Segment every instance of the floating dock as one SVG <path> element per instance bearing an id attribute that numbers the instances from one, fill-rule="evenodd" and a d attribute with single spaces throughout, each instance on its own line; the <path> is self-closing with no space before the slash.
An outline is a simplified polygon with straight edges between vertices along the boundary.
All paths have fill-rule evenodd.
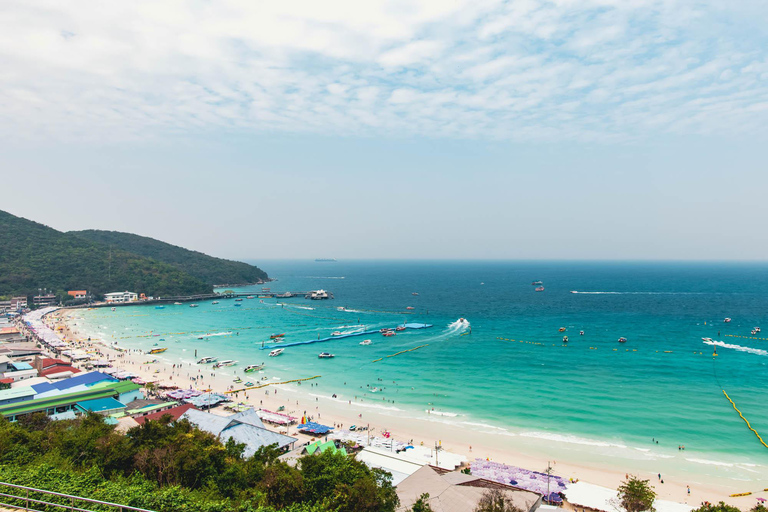
<path id="1" fill-rule="evenodd" d="M 335 340 L 339 340 L 347 338 L 375 334 L 380 334 L 380 329 L 375 329 L 373 330 L 363 331 L 317 339 L 297 342 L 274 344 L 266 345 L 259 348 L 262 350 L 267 349 L 284 348 L 294 346 L 305 345 Z M 424 329 L 433 327 L 432 324 L 411 323 L 401 324 L 407 329 Z M 392 328 L 393 331 L 396 328 Z"/>

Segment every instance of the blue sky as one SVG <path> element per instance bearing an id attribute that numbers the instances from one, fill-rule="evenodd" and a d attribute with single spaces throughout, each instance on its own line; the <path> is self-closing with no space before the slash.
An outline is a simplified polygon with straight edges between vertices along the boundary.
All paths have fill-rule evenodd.
<path id="1" fill-rule="evenodd" d="M 762 2 L 664 0 L 324 2 L 191 1 L 119 3 L 9 0 L 0 7 L 0 174 L 3 178 L 2 208 L 60 229 L 102 228 L 135 232 L 226 257 L 262 258 L 335 256 L 345 258 L 765 259 L 768 237 L 760 235 L 768 210 L 762 191 L 768 190 L 764 152 L 768 115 L 768 7 Z"/>

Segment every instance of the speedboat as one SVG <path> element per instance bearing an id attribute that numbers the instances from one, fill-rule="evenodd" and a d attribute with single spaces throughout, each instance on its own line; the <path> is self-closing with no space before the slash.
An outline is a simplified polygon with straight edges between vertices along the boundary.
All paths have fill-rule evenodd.
<path id="1" fill-rule="evenodd" d="M 343 333 L 339 331 L 334 331 L 336 332 L 331 333 L 331 336 L 339 336 L 343 335 Z"/>
<path id="2" fill-rule="evenodd" d="M 565 332 L 566 330 L 566 328 L 564 327 L 560 327 L 559 330 L 559 332 Z"/>
<path id="3" fill-rule="evenodd" d="M 242 305 L 238 303 L 234 304 L 235 307 L 241 307 Z"/>
<path id="4" fill-rule="evenodd" d="M 532 284 L 534 286 L 538 286 L 543 284 L 543 282 L 539 280 L 535 281 L 533 281 Z"/>
<path id="5" fill-rule="evenodd" d="M 580 329 L 579 334 L 583 336 L 584 334 L 584 332 L 585 331 L 581 330 Z"/>
<path id="6" fill-rule="evenodd" d="M 318 358 L 334 358 L 335 356 L 336 355 L 326 352 L 321 352 L 318 356 Z"/>
<path id="7" fill-rule="evenodd" d="M 276 339 L 281 338 L 286 335 L 284 334 L 286 333 L 275 333 L 277 334 L 272 334 L 270 337 L 270 339 Z"/>
<path id="8" fill-rule="evenodd" d="M 761 330 L 760 327 L 755 327 L 752 329 L 758 333 L 762 331 Z"/>
<path id="9" fill-rule="evenodd" d="M 360 341 L 360 345 L 365 345 L 365 346 L 373 344 L 371 343 L 373 342 L 369 339 L 365 340 L 364 339 L 361 343 Z"/>
<path id="10" fill-rule="evenodd" d="M 403 331 L 407 329 L 406 328 L 405 326 L 397 326 L 395 330 L 399 332 L 399 331 Z"/>
<path id="11" fill-rule="evenodd" d="M 405 310 L 414 310 L 415 308 L 411 306 L 409 306 L 405 308 L 407 309 Z"/>
<path id="12" fill-rule="evenodd" d="M 751 336 L 752 334 L 753 336 L 757 334 L 758 333 L 757 331 L 753 329 L 751 332 Z"/>
<path id="13" fill-rule="evenodd" d="M 391 337 L 396 335 L 396 333 L 395 332 L 390 330 L 390 331 L 383 332 L 382 335 L 385 337 Z"/>
<path id="14" fill-rule="evenodd" d="M 245 373 L 248 373 L 258 371 L 263 369 L 264 368 L 264 364 L 260 364 L 262 365 L 248 365 L 244 370 Z"/>
<path id="15" fill-rule="evenodd" d="M 412 295 L 415 296 L 419 296 L 419 293 L 415 292 L 413 292 Z"/>
<path id="16" fill-rule="evenodd" d="M 189 308 L 190 307 L 191 308 L 198 307 L 198 305 L 196 304 L 190 304 Z"/>
<path id="17" fill-rule="evenodd" d="M 393 328 L 384 328 L 380 329 L 381 334 L 382 333 L 385 333 L 393 330 L 391 329 Z"/>
<path id="18" fill-rule="evenodd" d="M 625 343 L 627 342 L 627 338 L 623 337 L 620 337 L 618 340 L 619 343 Z"/>
<path id="19" fill-rule="evenodd" d="M 234 383 L 241 383 L 242 381 L 240 377 L 239 376 L 234 379 L 233 380 Z"/>
<path id="20" fill-rule="evenodd" d="M 729 323 L 731 322 L 731 318 L 727 317 L 724 320 L 725 323 Z"/>
<path id="21" fill-rule="evenodd" d="M 345 311 L 345 307 L 341 306 L 336 308 L 338 309 L 336 310 L 341 311 Z"/>
<path id="22" fill-rule="evenodd" d="M 174 302 L 174 305 L 182 305 L 182 303 L 180 302 Z"/>
<path id="23" fill-rule="evenodd" d="M 215 305 L 215 304 L 219 304 L 219 301 L 212 301 L 212 304 Z"/>
<path id="24" fill-rule="evenodd" d="M 234 300 L 237 302 L 240 302 L 244 300 L 242 298 L 238 298 Z"/>
<path id="25" fill-rule="evenodd" d="M 546 289 L 542 286 L 536 287 L 534 291 L 538 292 L 542 292 Z"/>
<path id="26" fill-rule="evenodd" d="M 563 336 L 563 340 L 561 340 L 565 343 L 567 343 L 569 340 L 567 335 L 565 336 Z"/>
<path id="27" fill-rule="evenodd" d="M 269 353 L 270 358 L 271 357 L 275 357 L 278 356 L 283 353 L 285 349 L 281 348 L 273 350 Z"/>
<path id="28" fill-rule="evenodd" d="M 206 356 L 197 361 L 197 364 L 205 364 L 212 363 L 217 361 L 217 358 L 213 357 L 210 357 Z"/>
<path id="29" fill-rule="evenodd" d="M 255 384 L 249 381 L 245 383 L 244 386 L 249 387 L 255 386 L 253 385 Z"/>
<path id="30" fill-rule="evenodd" d="M 233 366 L 237 363 L 237 361 L 231 360 L 222 360 L 222 361 L 215 363 L 213 367 L 216 368 L 228 367 Z"/>
<path id="31" fill-rule="evenodd" d="M 702 341 L 706 342 L 710 342 L 713 341 L 712 338 L 708 337 L 704 337 L 703 336 Z"/>

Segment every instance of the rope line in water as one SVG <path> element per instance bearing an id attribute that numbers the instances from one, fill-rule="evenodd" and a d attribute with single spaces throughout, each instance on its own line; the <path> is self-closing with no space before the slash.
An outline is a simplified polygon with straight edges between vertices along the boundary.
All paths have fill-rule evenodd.
<path id="1" fill-rule="evenodd" d="M 729 401 L 741 418 L 746 424 L 749 429 L 756 435 L 760 442 L 764 447 L 768 448 L 768 444 L 764 441 L 758 432 L 752 427 L 747 419 L 743 416 L 741 412 L 733 401 L 728 395 L 724 389 L 722 391 L 724 395 Z"/>
<path id="2" fill-rule="evenodd" d="M 266 387 L 272 385 L 278 385 L 312 380 L 321 377 L 320 374 L 312 377 L 295 379 L 285 381 L 275 382 L 271 382 L 264 384 L 252 386 L 247 387 L 243 388 L 224 391 L 225 394 L 233 394 L 242 391 L 244 391 Z"/>
<path id="3" fill-rule="evenodd" d="M 417 350 L 418 349 L 428 346 L 428 344 L 424 344 L 410 349 L 404 350 L 390 355 L 384 356 L 387 358 L 394 357 L 401 354 Z M 379 358 L 372 361 L 374 363 L 382 360 L 384 358 Z"/>

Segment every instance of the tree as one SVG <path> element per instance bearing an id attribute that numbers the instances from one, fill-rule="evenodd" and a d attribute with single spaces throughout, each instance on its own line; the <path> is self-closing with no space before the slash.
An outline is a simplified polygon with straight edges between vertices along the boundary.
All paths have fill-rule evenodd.
<path id="1" fill-rule="evenodd" d="M 433 510 L 429 504 L 429 493 L 423 493 L 416 501 L 411 509 L 411 512 L 433 512 Z"/>
<path id="2" fill-rule="evenodd" d="M 498 488 L 491 488 L 484 493 L 473 512 L 522 512 L 522 510 L 515 506 L 510 498 Z"/>
<path id="3" fill-rule="evenodd" d="M 657 495 L 653 487 L 649 484 L 649 480 L 642 480 L 635 476 L 629 476 L 628 479 L 621 484 L 618 489 L 618 497 L 621 507 L 628 512 L 645 512 L 643 511 L 655 512 L 653 505 Z"/>
<path id="4" fill-rule="evenodd" d="M 768 512 L 768 508 L 765 507 L 762 502 L 758 502 L 753 508 L 751 508 L 749 512 Z"/>
<path id="5" fill-rule="evenodd" d="M 722 500 L 718 504 L 714 505 L 708 502 L 704 502 L 699 508 L 692 511 L 693 512 L 740 512 L 740 508 L 726 504 Z M 763 505 L 763 511 L 765 508 Z"/>

